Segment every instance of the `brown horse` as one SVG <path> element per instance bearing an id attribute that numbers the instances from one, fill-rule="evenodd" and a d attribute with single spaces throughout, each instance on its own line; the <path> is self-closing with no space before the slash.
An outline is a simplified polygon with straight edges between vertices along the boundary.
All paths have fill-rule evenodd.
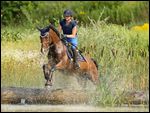
<path id="1" fill-rule="evenodd" d="M 76 70 L 74 67 L 74 63 L 72 63 L 72 62 L 68 56 L 67 52 L 67 48 L 65 44 L 63 43 L 63 39 L 58 31 L 54 26 L 50 24 L 50 25 L 42 29 L 38 28 L 39 32 L 40 30 L 41 37 L 40 35 L 41 45 L 41 51 L 43 54 L 47 52 L 48 52 L 48 63 L 43 65 L 43 70 L 45 78 L 47 81 L 45 85 L 46 86 L 51 86 L 52 84 L 52 76 L 54 71 L 56 70 L 63 71 L 61 72 L 65 71 L 68 73 L 72 74 L 75 73 L 79 75 L 79 76 L 83 78 L 87 78 L 93 82 L 95 84 L 99 83 L 98 70 L 98 66 L 95 60 L 86 56 L 84 61 L 78 61 L 80 68 Z"/>

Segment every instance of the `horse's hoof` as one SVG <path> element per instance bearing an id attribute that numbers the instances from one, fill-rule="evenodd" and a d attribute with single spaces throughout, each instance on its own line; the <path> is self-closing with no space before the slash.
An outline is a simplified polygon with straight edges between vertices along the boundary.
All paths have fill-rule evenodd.
<path id="1" fill-rule="evenodd" d="M 50 85 L 46 85 L 45 87 L 46 89 L 50 89 L 52 87 Z"/>

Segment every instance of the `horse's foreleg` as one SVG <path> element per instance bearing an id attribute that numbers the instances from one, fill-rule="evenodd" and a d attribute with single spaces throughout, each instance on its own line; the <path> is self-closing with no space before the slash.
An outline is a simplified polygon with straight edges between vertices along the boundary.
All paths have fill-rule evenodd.
<path id="1" fill-rule="evenodd" d="M 54 70 L 53 72 L 54 69 L 49 65 L 51 64 L 44 64 L 43 67 L 44 76 L 46 80 L 45 86 L 47 87 L 48 86 L 52 86 L 52 78 Z"/>
<path id="2" fill-rule="evenodd" d="M 46 79 L 47 81 L 45 85 L 46 86 L 52 86 L 53 73 L 56 69 L 60 70 L 58 69 L 62 69 L 63 65 L 62 62 L 59 62 L 59 63 L 50 67 L 49 68 L 49 72 L 47 77 L 46 75 Z"/>
<path id="3" fill-rule="evenodd" d="M 61 61 L 52 67 L 53 69 L 51 70 L 55 69 L 53 70 L 59 70 L 64 68 L 64 63 Z"/>
<path id="4" fill-rule="evenodd" d="M 52 80 L 53 72 L 50 72 L 50 73 L 49 77 L 45 80 L 47 80 L 45 84 L 46 88 L 48 86 L 52 86 Z"/>

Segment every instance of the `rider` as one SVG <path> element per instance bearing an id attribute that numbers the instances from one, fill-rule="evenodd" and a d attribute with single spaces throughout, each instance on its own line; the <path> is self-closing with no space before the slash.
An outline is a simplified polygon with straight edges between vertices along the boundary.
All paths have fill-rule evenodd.
<path id="1" fill-rule="evenodd" d="M 63 29 L 64 38 L 65 37 L 67 41 L 73 44 L 72 48 L 73 52 L 73 56 L 75 67 L 75 69 L 81 68 L 80 67 L 77 60 L 78 50 L 76 48 L 78 43 L 77 36 L 77 23 L 74 19 L 73 21 L 73 14 L 72 10 L 67 9 L 67 10 L 64 11 L 64 19 L 59 22 L 58 30 L 60 33 Z"/>

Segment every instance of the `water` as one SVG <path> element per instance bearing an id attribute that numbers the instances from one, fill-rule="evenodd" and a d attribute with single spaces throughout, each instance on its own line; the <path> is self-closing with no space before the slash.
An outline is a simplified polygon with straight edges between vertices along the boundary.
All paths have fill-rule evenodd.
<path id="1" fill-rule="evenodd" d="M 28 111 L 34 112 L 38 111 L 39 112 L 109 112 L 107 111 L 114 112 L 148 112 L 149 110 L 148 106 L 134 106 L 130 107 L 126 106 L 118 107 L 99 107 L 87 105 L 81 105 L 83 104 L 79 105 L 14 105 L 2 104 L 1 107 L 1 111 L 4 112 L 30 112 Z"/>
<path id="2" fill-rule="evenodd" d="M 79 75 L 72 74 L 74 75 L 65 74 L 67 73 L 63 74 L 59 72 L 55 72 L 53 76 L 53 84 L 52 89 L 66 89 L 81 90 L 90 90 L 88 91 L 92 90 L 95 91 L 96 89 L 96 88 L 90 80 L 87 80 L 87 82 L 85 87 L 80 83 L 78 82 L 77 77 Z"/>

